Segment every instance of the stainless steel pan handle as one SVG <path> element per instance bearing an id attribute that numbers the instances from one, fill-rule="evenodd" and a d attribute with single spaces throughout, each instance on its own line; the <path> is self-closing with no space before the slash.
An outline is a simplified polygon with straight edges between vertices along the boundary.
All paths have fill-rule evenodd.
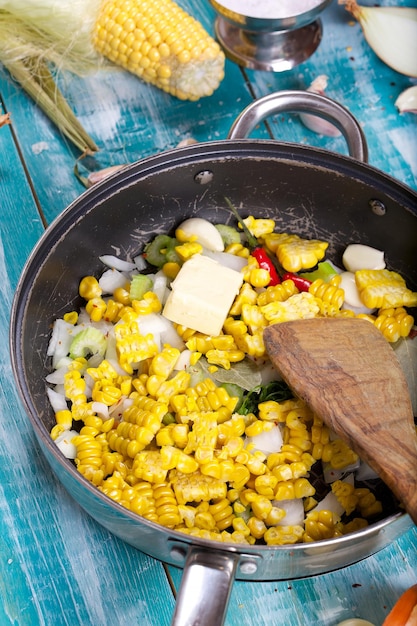
<path id="1" fill-rule="evenodd" d="M 346 140 L 350 156 L 362 162 L 368 162 L 368 149 L 364 134 L 358 122 L 350 112 L 340 104 L 325 96 L 305 91 L 287 90 L 270 94 L 256 100 L 245 108 L 236 119 L 229 132 L 228 139 L 246 138 L 255 127 L 266 118 L 281 112 L 293 112 L 313 114 L 330 122 L 340 130 Z"/>
<path id="2" fill-rule="evenodd" d="M 190 549 L 188 554 L 172 621 L 170 626 L 223 626 L 229 599 L 235 575 L 235 571 L 240 557 L 238 553 L 224 552 L 214 550 L 206 550 L 196 547 Z"/>

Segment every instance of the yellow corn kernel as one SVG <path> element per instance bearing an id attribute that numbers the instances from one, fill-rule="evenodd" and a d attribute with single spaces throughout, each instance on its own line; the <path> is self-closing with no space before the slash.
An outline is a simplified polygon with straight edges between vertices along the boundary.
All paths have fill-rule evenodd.
<path id="1" fill-rule="evenodd" d="M 248 331 L 246 324 L 241 320 L 236 320 L 232 317 L 228 317 L 225 322 L 223 327 L 225 332 L 229 334 L 235 339 L 236 336 L 243 336 Z"/>
<path id="2" fill-rule="evenodd" d="M 162 310 L 162 305 L 157 295 L 154 292 L 150 291 L 144 294 L 142 300 L 132 300 L 132 307 L 134 312 L 139 315 L 147 315 L 153 313 L 158 313 Z"/>
<path id="3" fill-rule="evenodd" d="M 167 262 L 162 266 L 162 270 L 167 277 L 172 280 L 177 276 L 181 268 L 181 267 L 178 263 L 174 262 Z"/>
<path id="4" fill-rule="evenodd" d="M 254 268 L 249 271 L 247 277 L 245 274 L 245 280 L 251 284 L 254 288 L 260 288 L 268 286 L 271 280 L 270 274 L 268 270 L 261 268 Z"/>
<path id="5" fill-rule="evenodd" d="M 362 302 L 369 308 L 409 307 L 413 307 L 417 306 L 417 293 L 408 289 L 405 281 L 400 274 L 386 269 L 379 270 L 360 270 L 355 272 L 355 280 Z"/>
<path id="6" fill-rule="evenodd" d="M 212 500 L 225 498 L 227 493 L 227 487 L 226 483 L 207 475 L 203 475 L 199 470 L 189 475 L 185 475 L 173 469 L 170 473 L 170 478 L 178 504 L 186 504 L 192 502 L 208 502 Z"/>
<path id="7" fill-rule="evenodd" d="M 324 258 L 325 252 L 328 247 L 328 243 L 318 240 L 306 240 L 301 238 L 296 235 L 290 235 L 283 233 L 273 238 L 273 243 L 274 251 L 280 263 L 285 270 L 289 272 L 297 272 L 303 269 L 309 269 L 313 267 Z M 268 248 L 272 241 L 271 236 L 265 236 L 265 242 Z"/>
<path id="8" fill-rule="evenodd" d="M 304 534 L 303 540 L 307 542 L 333 538 L 341 535 L 341 531 L 336 526 L 339 521 L 339 517 L 335 515 L 332 511 L 326 510 L 317 511 L 311 510 L 307 515 L 304 524 L 305 533 Z"/>
<path id="9" fill-rule="evenodd" d="M 140 333 L 138 323 L 135 321 L 119 323 L 115 327 L 116 345 L 120 366 L 129 374 L 133 374 L 133 366 L 139 362 L 155 356 L 158 352 L 158 347 L 155 342 L 152 334 L 142 335 Z"/>
<path id="10" fill-rule="evenodd" d="M 86 311 L 90 317 L 91 321 L 96 322 L 100 321 L 102 319 L 107 308 L 106 301 L 99 297 L 89 299 L 85 307 Z"/>
<path id="11" fill-rule="evenodd" d="M 94 276 L 85 276 L 81 281 L 79 285 L 79 295 L 86 300 L 89 300 L 93 298 L 99 298 L 102 294 L 102 290 L 97 280 Z"/>
<path id="12" fill-rule="evenodd" d="M 236 363 L 244 360 L 245 356 L 244 352 L 240 350 L 220 350 L 216 349 L 214 350 L 207 350 L 206 356 L 208 363 L 218 365 L 222 367 L 227 370 L 229 370 L 232 363 Z"/>
<path id="13" fill-rule="evenodd" d="M 78 312 L 74 311 L 73 311 L 66 313 L 63 317 L 64 321 L 70 324 L 74 325 L 77 323 L 78 319 Z"/>
<path id="14" fill-rule="evenodd" d="M 241 314 L 243 304 L 256 304 L 257 298 L 257 293 L 248 282 L 244 282 L 229 311 L 229 316 L 237 316 Z"/>
<path id="15" fill-rule="evenodd" d="M 71 411 L 67 410 L 60 410 L 55 413 L 56 424 L 62 427 L 64 429 L 62 430 L 70 429 L 72 426 L 72 422 L 73 420 Z"/>
<path id="16" fill-rule="evenodd" d="M 203 248 L 200 243 L 188 241 L 180 245 L 175 247 L 175 250 L 182 261 L 185 261 L 196 254 L 200 254 L 203 250 Z"/>
<path id="17" fill-rule="evenodd" d="M 123 305 L 121 306 L 126 306 L 130 304 L 131 300 L 130 299 L 130 290 L 122 287 L 117 287 L 113 293 L 113 297 L 116 303 L 119 303 Z"/>
<path id="18" fill-rule="evenodd" d="M 310 286 L 308 292 L 325 303 L 335 306 L 335 310 L 339 310 L 343 305 L 345 296 L 344 294 L 344 290 L 334 283 L 332 278 L 329 282 L 325 282 L 321 279 L 316 279 Z"/>
<path id="19" fill-rule="evenodd" d="M 300 542 L 304 533 L 303 527 L 299 525 L 295 525 L 289 526 L 282 525 L 278 526 L 272 526 L 265 531 L 263 537 L 267 545 L 291 545 Z"/>
<path id="20" fill-rule="evenodd" d="M 300 292 L 292 280 L 286 280 L 279 284 L 267 287 L 268 288 L 258 294 L 257 298 L 257 302 L 258 306 L 263 306 L 272 302 L 282 302 L 286 300 L 291 296 Z"/>
<path id="21" fill-rule="evenodd" d="M 257 238 L 257 239 L 273 233 L 275 226 L 275 222 L 273 219 L 261 218 L 256 218 L 251 215 L 246 218 L 242 220 L 253 236 Z"/>
<path id="22" fill-rule="evenodd" d="M 234 513 L 229 501 L 226 497 L 209 506 L 209 512 L 213 517 L 215 521 L 216 527 L 220 530 L 224 530 L 232 525 L 234 517 Z"/>
<path id="23" fill-rule="evenodd" d="M 332 491 L 338 500 L 345 510 L 346 514 L 349 515 L 354 511 L 358 504 L 359 500 L 358 496 L 355 493 L 355 489 L 354 485 L 341 480 L 337 480 L 332 483 L 331 487 Z"/>
<path id="24" fill-rule="evenodd" d="M 269 324 L 263 313 L 261 309 L 258 305 L 243 303 L 241 313 L 241 318 L 244 323 L 252 334 L 264 328 Z"/>
<path id="25" fill-rule="evenodd" d="M 250 531 L 250 534 L 256 539 L 260 539 L 266 534 L 267 528 L 264 521 L 255 517 L 250 517 L 248 521 L 247 520 L 247 525 Z"/>
<path id="26" fill-rule="evenodd" d="M 403 307 L 391 308 L 385 309 L 380 309 L 374 323 L 376 327 L 380 330 L 386 339 L 390 342 L 396 342 L 402 337 L 407 337 L 414 325 L 414 319 Z"/>
<path id="27" fill-rule="evenodd" d="M 127 3 L 123 0 L 108 0 L 102 3 L 93 34 L 93 43 L 99 53 L 148 82 L 180 99 L 197 100 L 201 97 L 211 95 L 224 77 L 224 54 L 217 43 L 210 37 L 201 24 L 170 0 L 164 3 L 164 9 L 162 13 L 154 3 Z"/>
<path id="28" fill-rule="evenodd" d="M 99 402 L 104 404 L 107 406 L 111 406 L 117 402 L 121 397 L 122 393 L 119 387 L 114 385 L 108 384 L 101 380 L 95 381 L 92 391 L 92 397 L 93 401 Z"/>
<path id="29" fill-rule="evenodd" d="M 227 245 L 224 252 L 245 258 L 249 258 L 250 254 L 250 250 L 246 247 L 241 244 L 237 243 L 234 243 Z"/>
<path id="30" fill-rule="evenodd" d="M 315 318 L 320 311 L 320 308 L 315 297 L 310 292 L 303 292 L 291 296 L 283 302 L 275 301 L 260 307 L 261 310 L 268 322 L 271 324 L 299 319 Z"/>
<path id="31" fill-rule="evenodd" d="M 236 337 L 236 342 L 239 349 L 243 351 L 248 355 L 252 357 L 259 358 L 265 356 L 265 345 L 263 339 L 263 331 L 258 331 L 251 335 L 247 333 L 240 337 Z"/>
<path id="32" fill-rule="evenodd" d="M 154 485 L 153 494 L 156 512 L 158 516 L 158 522 L 162 525 L 169 528 L 173 528 L 181 522 L 181 518 L 173 490 L 170 485 L 166 483 Z"/>
<path id="33" fill-rule="evenodd" d="M 190 374 L 184 371 L 179 371 L 175 376 L 170 379 L 163 382 L 158 388 L 155 395 L 157 399 L 169 400 L 173 395 L 184 392 L 188 387 L 191 378 Z"/>
<path id="34" fill-rule="evenodd" d="M 153 357 L 149 367 L 149 376 L 155 374 L 167 378 L 171 374 L 181 352 L 176 348 L 166 345 L 160 353 Z"/>
<path id="35" fill-rule="evenodd" d="M 272 504 L 270 499 L 265 496 L 257 495 L 257 497 L 252 501 L 251 506 L 253 512 L 256 517 L 261 520 L 265 521 L 268 516 L 271 512 L 272 508 Z"/>

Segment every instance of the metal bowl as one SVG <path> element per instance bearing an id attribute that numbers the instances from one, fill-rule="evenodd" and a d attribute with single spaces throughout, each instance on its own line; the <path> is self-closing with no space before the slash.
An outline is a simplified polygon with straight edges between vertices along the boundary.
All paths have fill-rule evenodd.
<path id="1" fill-rule="evenodd" d="M 232 0 L 209 0 L 218 15 L 215 22 L 215 33 L 228 58 L 241 65 L 250 68 L 278 72 L 289 70 L 308 59 L 316 50 L 322 38 L 322 24 L 319 16 L 332 0 L 318 0 L 315 4 L 311 2 L 303 8 L 302 2 L 294 2 L 299 9 L 291 10 L 280 7 L 279 1 L 266 12 L 263 2 L 251 3 L 242 0 L 239 4 L 239 13 L 235 9 L 237 3 Z"/>

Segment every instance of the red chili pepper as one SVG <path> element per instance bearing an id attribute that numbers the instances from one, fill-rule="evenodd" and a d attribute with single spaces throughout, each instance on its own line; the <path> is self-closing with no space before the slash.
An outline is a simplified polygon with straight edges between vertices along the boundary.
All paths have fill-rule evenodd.
<path id="1" fill-rule="evenodd" d="M 225 198 L 226 201 L 244 232 L 252 255 L 257 261 L 260 268 L 265 269 L 270 273 L 270 281 L 268 286 L 272 286 L 282 283 L 277 270 L 271 258 L 263 247 L 259 244 L 257 239 L 250 231 L 229 199 Z"/>
<path id="2" fill-rule="evenodd" d="M 256 259 L 258 263 L 260 268 L 268 271 L 270 275 L 270 279 L 269 286 L 273 286 L 281 283 L 281 280 L 273 263 L 271 259 L 267 253 L 262 247 L 258 246 L 251 251 L 252 256 Z"/>
<path id="3" fill-rule="evenodd" d="M 308 292 L 309 288 L 312 283 L 313 282 L 296 274 L 289 272 L 287 273 L 286 273 L 282 276 L 282 280 L 292 280 L 300 292 Z"/>

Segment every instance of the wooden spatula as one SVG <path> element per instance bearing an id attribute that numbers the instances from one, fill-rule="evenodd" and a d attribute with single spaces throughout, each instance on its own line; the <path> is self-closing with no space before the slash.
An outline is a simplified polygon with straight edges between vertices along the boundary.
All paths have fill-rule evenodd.
<path id="1" fill-rule="evenodd" d="M 373 468 L 401 502 L 413 521 L 417 525 L 417 439 L 408 387 L 400 365 L 394 351 L 379 331 L 369 321 L 356 318 L 316 318 L 281 323 L 267 327 L 264 331 L 265 346 L 273 365 L 296 394 L 308 403 L 315 413 L 366 462 Z"/>

